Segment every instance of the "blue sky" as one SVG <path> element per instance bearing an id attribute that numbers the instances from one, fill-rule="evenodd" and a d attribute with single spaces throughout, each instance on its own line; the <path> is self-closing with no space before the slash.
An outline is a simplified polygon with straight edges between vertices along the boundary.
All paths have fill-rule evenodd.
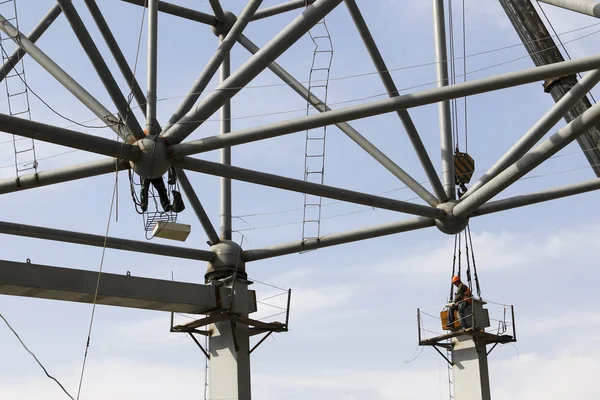
<path id="1" fill-rule="evenodd" d="M 447 398 L 446 366 L 431 348 L 417 355 L 416 308 L 436 309 L 445 303 L 451 270 L 453 239 L 435 228 L 248 264 L 249 278 L 294 290 L 289 334 L 275 335 L 251 355 L 255 399 L 351 399 Z M 519 340 L 514 346 L 499 347 L 489 356 L 494 399 L 564 398 L 566 394 L 583 399 L 597 399 L 600 393 L 592 378 L 600 374 L 599 329 L 596 247 L 600 226 L 594 213 L 598 194 L 594 193 L 474 219 L 471 226 L 483 298 L 515 305 Z M 169 314 L 101 307 L 97 311 L 81 398 L 153 399 L 203 393 L 205 358 L 189 338 L 168 332 Z M 2 296 L 0 309 L 43 363 L 72 392 L 76 391 L 92 306 Z M 365 17 L 399 88 L 436 86 L 430 1 L 357 0 Z M 99 234 L 104 234 L 115 178 L 114 174 L 1 196 L 3 220 Z M 469 149 L 480 177 L 553 103 L 538 83 L 468 99 Z M 218 42 L 208 27 L 161 14 L 159 56 L 158 117 L 164 125 L 215 50 Z M 234 229 L 243 230 L 245 249 L 301 239 L 302 195 L 234 181 L 234 216 Z M 468 76 L 470 80 L 533 66 L 497 2 L 466 0 L 468 71 L 488 68 Z M 335 50 L 328 103 L 335 108 L 385 97 L 385 92 L 343 3 L 327 17 Z M 413 194 L 336 128 L 328 129 L 326 184 L 368 192 L 418 202 Z M 304 101 L 267 70 L 233 99 L 233 131 L 306 114 Z M 61 399 L 67 397 L 46 377 L 6 328 L 0 328 L 0 399 Z M 2 259 L 93 270 L 99 269 L 100 249 L 2 235 Z M 304 133 L 233 148 L 233 164 L 300 179 L 303 173 Z M 107 107 L 111 101 L 62 15 L 37 44 Z M 205 263 L 107 250 L 104 271 L 167 279 L 203 282 Z M 594 178 L 577 145 L 571 145 L 497 198 L 530 192 Z M 419 181 L 426 180 L 396 114 L 355 121 L 352 125 Z M 322 234 L 326 234 L 404 219 L 409 216 L 325 200 Z M 598 43 L 596 19 L 544 6 L 558 33 L 589 27 L 562 36 L 573 58 L 593 54 Z M 25 59 L 28 84 L 58 112 L 79 122 L 95 118 L 30 58 Z M 129 61 L 134 64 L 142 9 L 116 0 L 99 4 Z M 125 173 L 119 174 L 119 220 L 112 219 L 110 235 L 145 241 L 141 218 L 133 211 Z M 409 111 L 435 165 L 439 168 L 439 138 L 436 104 Z M 82 152 L 62 154 L 66 148 L 36 142 L 41 171 L 102 158 Z M 277 61 L 301 81 L 307 80 L 312 54 L 310 38 L 304 37 Z M 218 178 L 194 173 L 188 174 L 215 226 L 218 222 Z M 292 13 L 250 24 L 245 34 L 261 47 L 298 14 Z M 20 28 L 26 33 L 53 4 L 52 0 L 19 1 Z M 179 218 L 193 227 L 185 246 L 205 248 L 206 237 L 189 207 Z M 71 126 L 32 96 L 32 115 L 35 120 L 62 126 Z M 198 138 L 219 133 L 218 113 L 189 137 Z M 121 86 L 125 85 L 94 27 L 90 30 Z M 232 71 L 248 59 L 249 54 L 237 44 L 232 51 Z M 0 144 L 0 166 L 12 164 L 11 144 Z M 178 0 L 177 4 L 210 12 L 208 1 Z M 145 87 L 145 38 L 136 76 Z M 246 3 L 241 0 L 222 0 L 224 7 L 238 14 Z M 72 127 L 82 132 L 114 138 L 112 130 Z M 73 1 L 85 21 L 94 24 L 81 0 Z M 256 284 L 260 299 L 273 292 L 268 286 Z M 14 169 L 0 168 L 0 178 L 13 177 Z M 462 54 L 460 34 L 457 30 L 457 53 Z M 201 156 L 216 161 L 216 151 Z M 6 99 L 0 95 L 2 112 L 6 112 Z M 263 8 L 280 2 L 264 0 Z M 0 143 L 11 138 L 1 134 Z"/>

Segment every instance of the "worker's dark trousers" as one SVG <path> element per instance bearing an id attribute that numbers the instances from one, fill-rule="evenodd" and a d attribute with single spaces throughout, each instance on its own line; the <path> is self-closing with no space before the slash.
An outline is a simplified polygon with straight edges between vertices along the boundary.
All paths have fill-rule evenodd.
<path id="1" fill-rule="evenodd" d="M 166 211 L 170 207 L 170 203 L 167 190 L 162 177 L 156 177 L 158 178 L 150 179 L 142 178 L 141 183 L 141 195 L 140 202 L 147 205 L 148 201 L 148 195 L 150 183 L 155 187 L 158 193 L 162 207 Z"/>
<path id="2" fill-rule="evenodd" d="M 467 307 L 468 303 L 467 301 L 462 301 L 455 305 L 449 307 L 448 318 L 448 325 L 451 326 L 454 324 L 454 311 L 458 309 L 458 317 L 462 328 L 466 330 L 467 326 L 465 318 L 465 308 Z"/>

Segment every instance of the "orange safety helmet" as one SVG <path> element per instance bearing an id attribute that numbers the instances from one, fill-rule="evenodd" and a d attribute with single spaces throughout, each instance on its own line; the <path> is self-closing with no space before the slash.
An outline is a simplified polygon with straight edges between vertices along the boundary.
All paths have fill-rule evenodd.
<path id="1" fill-rule="evenodd" d="M 452 278 L 452 282 L 453 284 L 460 281 L 460 277 L 458 276 L 453 276 Z"/>

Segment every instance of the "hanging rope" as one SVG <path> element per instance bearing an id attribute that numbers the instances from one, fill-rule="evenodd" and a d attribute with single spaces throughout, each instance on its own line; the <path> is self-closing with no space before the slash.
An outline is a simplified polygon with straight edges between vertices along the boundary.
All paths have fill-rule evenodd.
<path id="1" fill-rule="evenodd" d="M 452 276 L 455 276 L 456 267 L 457 253 L 457 244 L 458 236 L 460 235 L 455 235 L 454 246 L 454 252 L 452 270 Z M 449 299 L 452 299 L 453 295 L 453 285 L 451 282 L 450 287 L 450 292 Z"/>
<path id="2" fill-rule="evenodd" d="M 467 231 L 469 241 L 471 245 L 471 252 L 473 268 L 474 279 L 475 281 L 477 293 L 478 296 L 481 300 L 481 292 L 479 279 L 477 273 L 474 253 L 473 248 L 471 233 L 469 224 L 468 226 L 467 224 L 466 233 Z"/>

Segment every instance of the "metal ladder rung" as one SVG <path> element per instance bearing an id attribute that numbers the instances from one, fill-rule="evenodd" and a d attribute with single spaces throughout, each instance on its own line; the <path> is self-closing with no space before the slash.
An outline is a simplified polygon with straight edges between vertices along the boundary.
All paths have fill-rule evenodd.
<path id="1" fill-rule="evenodd" d="M 30 111 L 28 108 L 27 110 L 14 113 L 9 114 L 12 116 L 17 116 L 31 112 Z"/>
<path id="2" fill-rule="evenodd" d="M 34 148 L 32 147 L 30 148 L 16 151 L 17 155 L 18 154 L 29 152 L 34 150 Z"/>
<path id="3" fill-rule="evenodd" d="M 13 97 L 21 95 L 26 93 L 26 90 L 23 91 L 7 95 L 9 96 L 7 97 Z"/>

